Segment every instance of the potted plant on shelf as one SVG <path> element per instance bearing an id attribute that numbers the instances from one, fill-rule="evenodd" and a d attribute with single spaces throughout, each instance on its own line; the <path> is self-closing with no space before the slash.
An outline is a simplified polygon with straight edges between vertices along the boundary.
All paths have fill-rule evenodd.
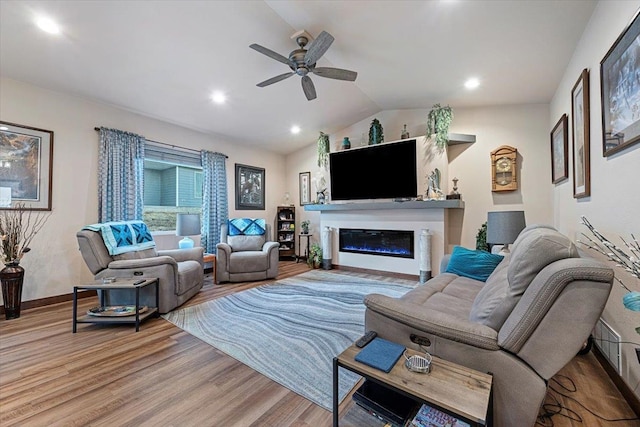
<path id="1" fill-rule="evenodd" d="M 439 104 L 435 104 L 428 114 L 427 121 L 426 135 L 428 139 L 433 135 L 435 135 L 435 142 L 437 147 L 442 148 L 446 147 L 448 140 L 449 127 L 453 118 L 453 113 L 450 106 L 443 107 Z"/>
<path id="2" fill-rule="evenodd" d="M 381 144 L 384 140 L 383 129 L 381 124 L 377 118 L 374 118 L 370 125 L 369 134 L 369 145 Z"/>
<path id="3" fill-rule="evenodd" d="M 322 260 L 322 250 L 321 246 L 317 243 L 313 243 L 310 248 L 307 260 L 307 264 L 312 268 L 316 269 L 320 267 Z"/>
<path id="4" fill-rule="evenodd" d="M 309 220 L 305 220 L 300 223 L 302 234 L 309 234 L 309 230 L 310 222 Z"/>
<path id="5" fill-rule="evenodd" d="M 46 223 L 50 213 L 37 213 L 32 215 L 32 211 L 26 208 L 25 203 L 16 203 L 13 209 L 3 209 L 0 215 L 0 247 L 2 259 L 5 266 L 0 272 L 0 279 L 5 311 L 6 320 L 20 317 L 21 299 L 24 276 L 24 268 L 18 265 L 24 254 L 30 251 L 29 244 Z"/>

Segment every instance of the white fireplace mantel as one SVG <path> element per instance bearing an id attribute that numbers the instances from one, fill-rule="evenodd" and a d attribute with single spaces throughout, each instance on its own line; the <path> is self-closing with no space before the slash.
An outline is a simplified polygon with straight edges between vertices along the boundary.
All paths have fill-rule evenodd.
<path id="1" fill-rule="evenodd" d="M 439 263 L 443 256 L 447 245 L 448 209 L 464 209 L 464 202 L 460 200 L 428 201 L 335 203 L 318 205 L 305 205 L 305 211 L 320 211 L 320 229 L 324 230 L 327 226 L 334 235 L 332 239 L 332 263 L 336 265 L 353 267 L 418 275 L 420 270 L 419 259 L 419 237 L 422 229 L 428 229 L 431 236 L 431 254 L 430 258 L 431 270 L 435 276 L 439 271 Z M 339 252 L 338 232 L 339 228 L 354 228 L 388 230 L 412 230 L 414 234 L 415 250 L 416 257 L 411 259 L 344 252 Z"/>
<path id="2" fill-rule="evenodd" d="M 356 210 L 367 210 L 410 209 L 464 209 L 464 201 L 457 199 L 451 200 L 438 200 L 416 201 L 394 202 L 363 202 L 341 203 L 304 205 L 305 211 L 333 211 Z"/>

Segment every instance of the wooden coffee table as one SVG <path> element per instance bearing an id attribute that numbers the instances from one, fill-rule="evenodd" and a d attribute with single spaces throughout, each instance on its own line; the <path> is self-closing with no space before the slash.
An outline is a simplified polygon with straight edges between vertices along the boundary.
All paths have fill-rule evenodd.
<path id="1" fill-rule="evenodd" d="M 337 427 L 339 422 L 338 417 L 338 368 L 342 367 L 421 403 L 425 403 L 444 412 L 459 418 L 474 426 L 487 426 L 488 411 L 490 407 L 492 380 L 492 376 L 457 364 L 433 357 L 431 373 L 423 374 L 409 371 L 404 365 L 405 359 L 402 355 L 389 374 L 354 360 L 355 356 L 361 349 L 353 345 L 334 358 L 333 364 L 333 426 Z M 409 349 L 409 355 L 421 353 Z"/>

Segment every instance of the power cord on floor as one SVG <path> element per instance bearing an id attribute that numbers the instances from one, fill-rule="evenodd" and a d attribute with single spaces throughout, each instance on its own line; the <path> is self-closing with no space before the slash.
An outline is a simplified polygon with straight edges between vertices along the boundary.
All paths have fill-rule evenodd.
<path id="1" fill-rule="evenodd" d="M 557 375 L 549 382 L 548 390 L 573 401 L 597 418 L 609 422 L 615 422 L 640 420 L 640 417 L 626 418 L 619 418 L 609 419 L 594 412 L 579 401 L 573 397 L 565 393 L 572 393 L 578 391 L 574 382 L 570 377 L 563 375 Z M 552 402 L 543 404 L 543 413 L 539 415 L 536 424 L 546 427 L 553 427 L 554 425 L 552 417 L 558 415 L 582 423 L 583 419 L 579 414 L 563 405 L 555 395 L 549 393 L 546 395 L 554 401 Z M 563 389 L 564 393 L 553 387 L 552 383 Z M 563 384 L 564 380 L 568 384 Z"/>

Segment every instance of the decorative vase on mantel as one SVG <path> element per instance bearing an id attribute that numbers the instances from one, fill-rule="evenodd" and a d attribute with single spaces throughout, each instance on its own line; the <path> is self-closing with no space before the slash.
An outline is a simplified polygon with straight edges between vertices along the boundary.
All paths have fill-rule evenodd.
<path id="1" fill-rule="evenodd" d="M 350 137 L 344 137 L 342 143 L 342 149 L 345 150 L 349 149 L 351 148 L 351 144 L 349 138 Z"/>
<path id="2" fill-rule="evenodd" d="M 20 316 L 21 301 L 24 276 L 24 268 L 20 266 L 18 261 L 14 261 L 6 264 L 4 268 L 0 272 L 0 278 L 5 314 L 7 320 L 21 317 Z"/>

